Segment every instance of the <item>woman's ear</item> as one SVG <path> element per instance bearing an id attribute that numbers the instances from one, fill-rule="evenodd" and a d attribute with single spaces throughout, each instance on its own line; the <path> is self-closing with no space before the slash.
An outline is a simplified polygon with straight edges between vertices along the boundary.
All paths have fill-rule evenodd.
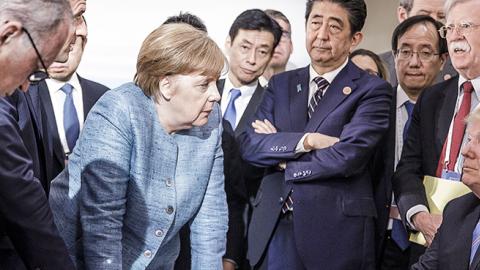
<path id="1" fill-rule="evenodd" d="M 169 76 L 164 76 L 159 82 L 159 88 L 160 96 L 167 101 L 169 101 L 172 97 L 174 94 L 174 90 L 172 78 Z"/>

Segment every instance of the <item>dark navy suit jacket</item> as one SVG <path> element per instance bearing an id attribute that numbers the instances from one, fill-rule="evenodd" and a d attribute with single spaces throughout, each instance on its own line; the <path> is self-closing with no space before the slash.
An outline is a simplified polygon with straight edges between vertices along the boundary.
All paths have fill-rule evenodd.
<path id="1" fill-rule="evenodd" d="M 371 176 L 368 166 L 375 148 L 388 127 L 392 89 L 388 83 L 361 70 L 349 61 L 333 81 L 319 104 L 311 119 L 307 120 L 309 77 L 308 67 L 286 72 L 273 77 L 270 81 L 262 102 L 256 113 L 256 119 L 268 119 L 279 131 L 275 134 L 256 134 L 251 127 L 240 136 L 242 154 L 244 159 L 256 165 L 271 168 L 272 173 L 265 177 L 258 192 L 248 237 L 249 243 L 248 256 L 252 265 L 257 264 L 264 253 L 279 216 L 283 202 L 290 188 L 293 187 L 294 212 L 293 216 L 294 230 L 297 248 L 303 263 L 307 269 L 316 269 L 320 266 L 324 269 L 374 269 L 374 218 L 376 214 Z M 296 145 L 306 132 L 316 132 L 340 138 L 340 142 L 331 147 L 299 155 L 295 153 Z M 273 172 L 273 168 L 282 161 L 286 161 L 287 166 L 284 172 Z"/>
<path id="2" fill-rule="evenodd" d="M 453 200 L 447 204 L 443 214 L 443 221 L 431 245 L 427 250 L 425 254 L 421 256 L 419 262 L 410 268 L 413 270 L 456 270 L 461 269 L 480 270 L 480 250 L 477 250 L 471 264 L 469 264 L 471 249 L 473 232 L 480 217 L 480 200 L 475 194 L 470 193 Z"/>
<path id="3" fill-rule="evenodd" d="M 73 269 L 73 265 L 70 259 L 63 241 L 59 235 L 50 210 L 45 192 L 45 186 L 44 155 L 40 129 L 36 118 L 31 108 L 32 103 L 28 95 L 17 90 L 10 98 L 0 98 L 0 161 L 0 244 L 1 248 L 0 261 L 0 269 L 22 269 L 22 262 L 29 269 Z"/>

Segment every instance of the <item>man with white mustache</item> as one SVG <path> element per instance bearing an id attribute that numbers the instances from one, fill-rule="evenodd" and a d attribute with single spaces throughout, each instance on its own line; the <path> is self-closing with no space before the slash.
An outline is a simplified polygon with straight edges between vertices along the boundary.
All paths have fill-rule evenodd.
<path id="1" fill-rule="evenodd" d="M 453 65 L 460 75 L 425 90 L 418 99 L 413 112 L 412 120 L 399 164 L 393 181 L 395 196 L 402 217 L 412 229 L 422 232 L 426 239 L 428 245 L 430 245 L 442 221 L 441 216 L 430 214 L 422 180 L 425 175 L 435 176 L 456 181 L 460 180 L 464 158 L 459 154 L 461 146 L 466 143 L 464 118 L 479 104 L 480 90 L 480 38 L 477 32 L 480 21 L 477 17 L 480 7 L 477 1 L 471 0 L 451 0 L 446 3 L 447 24 L 439 30 L 441 36 L 447 40 L 450 55 Z"/>

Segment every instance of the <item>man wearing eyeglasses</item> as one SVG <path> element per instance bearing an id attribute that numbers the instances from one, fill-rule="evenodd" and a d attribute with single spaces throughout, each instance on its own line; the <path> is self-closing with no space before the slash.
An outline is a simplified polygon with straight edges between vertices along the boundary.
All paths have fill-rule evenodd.
<path id="1" fill-rule="evenodd" d="M 23 131 L 33 127 L 19 120 L 19 111 L 6 98 L 0 98 L 0 161 L 0 248 L 0 268 L 5 269 L 74 269 L 63 241 L 59 236 L 50 211 L 45 193 L 36 175 L 41 172 L 35 170 L 35 162 L 32 158 L 33 145 L 22 142 Z M 52 63 L 73 32 L 71 7 L 68 2 L 61 0 L 12 0 L 1 2 L 0 11 L 0 96 L 11 95 L 17 87 L 26 90 L 30 81 L 35 82 L 45 77 L 43 72 L 37 72 Z"/>
<path id="2" fill-rule="evenodd" d="M 413 109 L 418 97 L 424 89 L 432 85 L 436 76 L 440 71 L 447 58 L 447 45 L 445 40 L 441 38 L 438 31 L 443 25 L 428 15 L 420 15 L 408 18 L 398 25 L 392 35 L 392 51 L 395 58 L 395 68 L 399 84 L 395 87 L 391 111 L 391 117 L 389 130 L 376 157 L 373 172 L 376 179 L 381 179 L 376 189 L 377 209 L 378 213 L 377 224 L 377 249 L 378 269 L 408 269 L 409 265 L 413 264 L 424 251 L 424 247 L 409 243 L 406 229 L 403 224 L 394 200 L 392 200 L 392 178 L 400 157 L 410 122 Z"/>
<path id="3" fill-rule="evenodd" d="M 257 166 L 266 167 L 266 173 L 253 204 L 254 209 L 248 233 L 248 258 L 254 269 L 283 270 L 323 269 L 334 270 L 356 269 L 375 270 L 374 231 L 375 206 L 372 189 L 374 180 L 368 169 L 374 151 L 388 127 L 392 88 L 387 82 L 360 69 L 348 59 L 350 53 L 360 42 L 363 36 L 361 31 L 366 18 L 366 3 L 362 0 L 308 0 L 306 4 L 306 46 L 311 62 L 308 66 L 274 75 L 270 80 L 262 100 L 254 116 L 252 125 L 239 136 L 242 158 Z"/>
<path id="4" fill-rule="evenodd" d="M 431 17 L 440 22 L 445 23 L 445 14 L 443 7 L 445 0 L 399 0 L 399 5 L 397 9 L 397 18 L 400 23 L 410 17 L 418 15 L 426 15 Z M 379 55 L 384 62 L 389 72 L 388 81 L 394 86 L 398 84 L 397 74 L 395 68 L 395 57 L 390 50 Z M 446 80 L 456 75 L 456 72 L 448 58 L 442 69 L 437 75 L 434 81 L 436 83 Z"/>
<path id="5" fill-rule="evenodd" d="M 465 143 L 465 116 L 479 104 L 480 90 L 480 54 L 479 17 L 480 7 L 477 1 L 471 0 L 462 1 L 453 0 L 448 2 L 446 6 L 447 24 L 439 30 L 440 35 L 446 39 L 452 63 L 460 75 L 424 90 L 417 100 L 407 138 L 403 148 L 403 152 L 393 180 L 394 193 L 402 220 L 412 229 L 422 232 L 426 239 L 427 245 L 431 244 L 441 223 L 441 216 L 430 214 L 424 187 L 422 183 L 425 175 L 440 177 L 452 181 L 457 181 L 461 179 L 462 167 L 464 160 L 460 153 L 460 149 Z"/>

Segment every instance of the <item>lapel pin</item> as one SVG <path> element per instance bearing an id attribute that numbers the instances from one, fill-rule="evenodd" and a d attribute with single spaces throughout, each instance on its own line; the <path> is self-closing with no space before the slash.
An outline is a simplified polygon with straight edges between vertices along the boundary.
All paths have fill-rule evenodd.
<path id="1" fill-rule="evenodd" d="M 301 84 L 297 84 L 297 93 L 302 91 Z"/>
<path id="2" fill-rule="evenodd" d="M 343 90 L 343 94 L 345 95 L 349 95 L 351 93 L 352 89 L 351 88 L 347 86 L 348 87 L 344 87 Z"/>

